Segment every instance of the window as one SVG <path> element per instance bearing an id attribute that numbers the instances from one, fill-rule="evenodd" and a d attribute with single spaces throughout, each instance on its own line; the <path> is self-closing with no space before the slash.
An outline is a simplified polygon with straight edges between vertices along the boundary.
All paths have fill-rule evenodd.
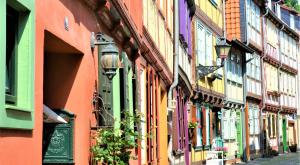
<path id="1" fill-rule="evenodd" d="M 233 54 L 230 55 L 231 69 L 232 79 L 230 80 L 235 81 L 236 79 L 236 74 L 235 70 L 236 68 L 235 59 L 235 55 Z"/>
<path id="2" fill-rule="evenodd" d="M 0 87 L 5 90 L 1 95 L 6 97 L 0 104 L 0 128 L 32 129 L 34 125 L 34 69 L 34 42 L 34 29 L 35 25 L 34 16 L 35 16 L 34 9 L 34 0 L 12 0 L 8 1 L 0 1 L 0 17 L 1 15 L 0 25 L 5 25 L 0 32 L 0 36 L 7 36 L 0 46 L 1 55 L 0 57 L 0 61 L 4 61 L 0 67 L 0 78 L 3 82 Z M 22 110 L 22 114 L 18 112 Z"/>
<path id="3" fill-rule="evenodd" d="M 196 45 L 197 59 L 197 64 L 200 64 L 206 66 L 212 66 L 213 64 L 213 38 L 212 33 L 207 29 L 198 21 L 196 21 L 196 28 L 197 30 L 196 35 L 197 41 Z"/>
<path id="4" fill-rule="evenodd" d="M 210 143 L 210 110 L 208 106 L 207 105 L 205 113 L 206 117 L 206 121 L 205 119 L 206 125 L 206 144 L 204 145 L 209 145 Z"/>
<path id="5" fill-rule="evenodd" d="M 229 116 L 230 118 L 230 116 L 227 110 L 223 112 L 223 122 L 222 127 L 223 125 L 222 129 L 223 127 L 222 132 L 224 140 L 225 139 L 229 139 L 229 133 L 228 129 L 230 129 L 230 124 L 229 126 L 230 120 Z"/>
<path id="6" fill-rule="evenodd" d="M 7 28 L 6 37 L 6 86 L 5 90 L 6 94 L 6 102 L 9 103 L 15 103 L 15 96 L 16 98 L 15 91 L 15 66 L 17 42 L 18 24 L 18 11 L 7 5 L 6 24 L 6 30 Z"/>
<path id="7" fill-rule="evenodd" d="M 213 59 L 212 48 L 212 33 L 208 31 L 206 31 L 206 35 L 205 39 L 206 37 L 206 43 L 205 41 L 206 45 L 206 65 L 208 66 L 212 66 Z"/>
<path id="8" fill-rule="evenodd" d="M 247 52 L 247 59 L 250 59 L 251 57 L 255 58 L 246 64 L 247 76 L 247 86 L 248 92 L 250 92 L 254 94 L 261 95 L 261 89 L 260 85 L 262 85 L 257 81 L 261 81 L 261 73 L 260 68 L 261 66 L 260 61 L 260 57 L 256 54 L 248 54 Z"/>
<path id="9" fill-rule="evenodd" d="M 261 29 L 260 28 L 260 10 L 258 6 L 255 6 L 255 14 L 256 24 L 255 27 L 257 31 L 258 29 L 259 33 Z"/>
<path id="10" fill-rule="evenodd" d="M 227 70 L 228 76 L 228 80 L 234 82 L 238 84 L 242 84 L 242 70 L 241 57 L 238 53 L 237 55 L 238 52 L 236 52 L 232 51 L 232 52 L 227 60 L 227 66 L 228 72 Z"/>
<path id="11" fill-rule="evenodd" d="M 250 39 L 259 46 L 261 46 L 261 37 L 260 33 L 261 29 L 260 10 L 258 6 L 251 0 L 247 0 L 247 17 L 248 21 L 247 26 L 248 24 L 247 29 Z"/>
<path id="12" fill-rule="evenodd" d="M 197 146 L 202 146 L 202 118 L 201 120 L 202 114 L 201 116 L 202 112 L 202 108 L 198 103 L 197 105 L 197 109 L 196 113 L 197 117 L 197 121 L 198 125 L 197 126 Z"/>
<path id="13" fill-rule="evenodd" d="M 236 137 L 236 115 L 235 111 L 231 111 L 230 122 L 230 137 L 229 135 L 230 139 L 235 139 Z"/>
<path id="14" fill-rule="evenodd" d="M 154 103 L 157 101 L 156 95 L 155 92 L 157 87 L 156 86 L 156 78 L 157 78 L 153 69 L 152 68 L 148 68 L 147 75 L 147 85 L 146 90 L 147 88 L 147 111 L 146 109 L 147 117 L 147 133 L 152 136 L 147 137 L 147 159 L 148 163 L 152 164 L 155 160 L 156 157 L 157 159 L 157 151 L 159 147 L 158 143 L 157 134 L 158 134 L 157 129 L 157 108 Z M 179 133 L 175 131 L 177 135 Z"/>
<path id="15" fill-rule="evenodd" d="M 197 34 L 197 48 L 196 53 L 197 51 L 197 58 L 198 56 L 197 60 L 198 64 L 205 65 L 206 65 L 206 61 L 205 48 L 205 40 L 204 35 L 205 37 L 205 31 L 203 26 L 197 21 L 196 27 L 197 31 L 196 36 Z"/>
<path id="16" fill-rule="evenodd" d="M 276 13 L 279 19 L 281 19 L 281 8 L 279 4 L 276 4 Z"/>
<path id="17" fill-rule="evenodd" d="M 223 138 L 226 140 L 231 139 L 235 139 L 236 137 L 236 112 L 234 111 L 229 110 L 225 110 L 223 113 L 223 119 L 222 130 Z"/>

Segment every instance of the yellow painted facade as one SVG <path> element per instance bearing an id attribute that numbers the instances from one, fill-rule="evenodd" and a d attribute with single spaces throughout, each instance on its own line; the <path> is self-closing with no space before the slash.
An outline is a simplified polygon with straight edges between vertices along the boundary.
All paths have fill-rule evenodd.
<path id="1" fill-rule="evenodd" d="M 204 161 L 206 158 L 206 152 L 208 151 L 199 151 L 201 150 L 198 151 L 193 148 L 192 147 L 191 154 L 191 161 L 193 162 Z"/>
<path id="2" fill-rule="evenodd" d="M 173 35 L 172 31 L 173 25 L 173 13 L 171 9 L 173 4 L 171 0 L 167 0 L 168 3 L 164 3 L 165 5 L 166 6 L 159 7 L 156 1 L 147 0 L 143 0 L 143 24 L 145 28 L 146 28 L 159 51 L 164 58 L 169 67 L 171 72 L 173 72 Z M 162 11 L 162 14 L 159 12 Z"/>
<path id="3" fill-rule="evenodd" d="M 207 14 L 207 15 L 213 22 L 217 24 L 219 28 L 223 29 L 223 23 L 222 6 L 222 2 L 221 0 L 217 0 L 217 5 L 219 6 L 215 6 L 208 0 L 195 0 L 195 2 L 196 6 L 200 8 L 203 12 Z M 219 93 L 224 93 L 224 79 L 220 80 L 216 80 L 211 83 L 207 80 L 207 76 L 206 78 L 199 80 L 198 81 L 198 85 Z M 217 37 L 222 37 L 217 35 L 213 33 L 212 41 L 213 43 L 212 49 L 213 55 L 213 63 L 216 63 L 217 55 L 215 50 L 214 45 L 216 45 Z M 220 68 L 221 71 L 218 72 L 223 74 L 221 75 L 224 75 L 224 69 L 222 68 Z M 206 28 L 210 29 L 209 27 Z"/>
<path id="4" fill-rule="evenodd" d="M 195 4 L 203 11 L 204 11 L 209 18 L 221 28 L 223 27 L 223 21 L 222 8 L 223 8 L 222 4 L 222 0 L 215 0 L 217 4 L 216 6 L 209 1 L 211 0 L 195 0 Z"/>
<path id="5" fill-rule="evenodd" d="M 211 1 L 207 0 L 195 0 L 196 8 L 202 10 L 211 20 L 214 23 L 220 28 L 223 29 L 223 19 L 222 8 L 223 8 L 222 4 L 222 0 L 216 0 L 216 4 L 213 4 Z M 200 24 L 204 26 L 203 29 L 205 29 L 205 35 L 207 31 L 211 33 L 212 33 L 212 44 L 211 48 L 212 56 L 212 64 L 215 65 L 217 64 L 216 59 L 217 61 L 217 56 L 216 51 L 214 46 L 216 45 L 218 37 L 219 38 L 223 36 L 219 36 L 215 33 L 214 32 L 211 27 L 207 26 L 205 26 L 205 22 L 194 16 L 193 25 L 196 25 L 194 30 L 195 34 L 192 36 L 195 36 L 195 49 L 198 50 L 198 44 L 197 40 L 198 40 L 197 36 L 198 34 L 197 30 L 198 26 L 196 21 L 198 21 L 199 19 Z M 207 77 L 211 76 L 209 75 L 197 81 L 197 85 L 201 87 L 205 88 L 211 91 L 212 92 L 216 92 L 222 94 L 224 94 L 224 78 L 221 79 L 222 80 L 217 79 L 213 81 L 209 81 Z M 206 160 L 206 156 L 207 150 L 195 150 L 192 146 L 191 155 L 191 162 L 198 163 L 202 162 Z M 224 71 L 223 67 L 218 70 L 214 72 L 220 74 L 224 77 Z M 200 60 L 204 60 L 205 62 L 205 59 L 198 59 Z M 199 63 L 199 61 L 197 61 L 197 66 Z M 207 45 L 205 48 L 207 49 Z M 198 58 L 197 54 L 196 52 L 196 55 Z"/>

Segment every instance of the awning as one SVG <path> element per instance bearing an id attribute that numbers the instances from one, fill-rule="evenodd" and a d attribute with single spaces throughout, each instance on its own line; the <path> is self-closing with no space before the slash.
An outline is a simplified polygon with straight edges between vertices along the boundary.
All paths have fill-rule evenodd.
<path id="1" fill-rule="evenodd" d="M 43 105 L 43 122 L 48 123 L 67 123 L 67 121 L 62 118 L 62 117 L 58 115 L 52 110 L 47 106 L 45 105 Z"/>

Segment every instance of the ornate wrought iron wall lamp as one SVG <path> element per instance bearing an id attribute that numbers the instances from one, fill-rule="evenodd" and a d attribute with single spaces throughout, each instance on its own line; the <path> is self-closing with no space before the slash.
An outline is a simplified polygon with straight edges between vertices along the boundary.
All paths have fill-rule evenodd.
<path id="1" fill-rule="evenodd" d="M 211 73 L 212 73 L 218 69 L 224 66 L 224 59 L 226 59 L 230 51 L 231 47 L 231 45 L 227 44 L 226 40 L 225 38 L 221 38 L 221 41 L 216 45 L 215 46 L 216 51 L 217 55 L 218 58 L 221 59 L 221 63 L 220 65 L 210 66 L 206 66 L 199 64 L 198 65 L 196 68 L 197 74 L 198 74 L 198 78 L 200 79 Z"/>
<path id="2" fill-rule="evenodd" d="M 91 46 L 92 50 L 96 45 L 100 46 L 98 47 L 99 55 L 101 58 L 98 65 L 102 65 L 98 69 L 99 74 L 97 75 L 99 76 L 103 73 L 105 74 L 108 79 L 108 88 L 111 88 L 112 80 L 115 75 L 118 68 L 119 58 L 119 53 L 118 49 L 115 45 L 112 38 L 102 33 L 97 33 L 96 36 L 92 33 L 91 40 Z M 95 108 L 94 112 L 96 117 L 97 123 L 97 128 L 100 127 L 113 127 L 114 123 L 114 119 L 113 115 L 109 112 L 109 108 L 105 105 L 109 105 L 108 104 L 104 102 L 107 102 L 106 98 L 111 97 L 106 95 L 109 92 L 105 92 L 104 96 L 104 100 L 96 90 L 94 94 L 93 102 L 96 108 Z M 102 123 L 104 124 L 99 124 Z"/>

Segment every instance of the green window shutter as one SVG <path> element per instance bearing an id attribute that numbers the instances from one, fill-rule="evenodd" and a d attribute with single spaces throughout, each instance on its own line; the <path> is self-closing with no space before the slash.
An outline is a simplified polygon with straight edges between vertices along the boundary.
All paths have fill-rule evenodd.
<path id="1" fill-rule="evenodd" d="M 227 116 L 228 112 L 225 110 L 224 109 L 222 116 L 223 114 L 223 121 L 222 125 L 223 123 L 222 128 L 222 135 L 224 139 L 229 139 L 229 134 L 228 136 L 230 126 L 229 128 L 228 126 L 228 114 Z"/>
<path id="2" fill-rule="evenodd" d="M 241 118 L 241 114 L 240 110 L 237 110 L 236 113 L 236 123 L 237 121 L 236 128 L 236 133 L 238 145 L 238 157 L 242 156 L 243 154 L 243 142 L 242 127 L 241 122 L 242 122 Z"/>
<path id="3" fill-rule="evenodd" d="M 3 28 L 0 31 L 0 48 L 2 56 L 0 58 L 0 81 L 0 91 L 1 95 L 0 100 L 0 128 L 32 129 L 34 125 L 34 71 L 35 33 L 35 13 L 34 9 L 35 7 L 34 0 L 13 0 L 9 1 L 0 1 L 0 27 L 6 27 L 6 5 L 8 5 L 16 10 L 19 14 L 18 19 L 18 27 L 16 31 L 18 41 L 14 48 L 16 53 L 14 74 L 16 78 L 13 83 L 15 88 L 14 92 L 15 98 L 13 102 L 6 103 L 5 92 L 7 79 L 6 76 L 6 55 L 6 34 L 7 29 Z"/>
<path id="4" fill-rule="evenodd" d="M 124 82 L 123 87 L 124 91 L 123 89 L 124 97 L 124 106 L 125 110 L 129 110 L 129 80 L 128 76 L 129 72 L 129 62 L 127 56 L 125 52 L 122 53 L 123 67 L 123 76 Z"/>

